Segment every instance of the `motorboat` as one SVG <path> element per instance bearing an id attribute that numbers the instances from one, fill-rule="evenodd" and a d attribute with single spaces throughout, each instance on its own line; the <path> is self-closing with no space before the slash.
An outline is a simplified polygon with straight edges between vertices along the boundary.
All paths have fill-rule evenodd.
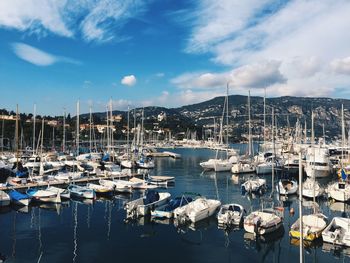
<path id="1" fill-rule="evenodd" d="M 70 199 L 70 191 L 66 189 L 61 188 L 53 186 L 49 186 L 45 189 L 48 191 L 49 191 L 60 194 L 61 199 Z"/>
<path id="2" fill-rule="evenodd" d="M 322 238 L 324 242 L 331 243 L 335 245 L 350 247 L 350 219 L 348 218 L 338 217 L 334 217 L 328 226 L 323 230 L 322 234 Z"/>
<path id="3" fill-rule="evenodd" d="M 26 191 L 26 192 L 32 199 L 34 201 L 52 203 L 61 203 L 61 200 L 60 195 L 58 192 L 54 192 L 46 190 L 43 190 L 31 188 Z"/>
<path id="4" fill-rule="evenodd" d="M 241 185 L 242 192 L 245 193 L 262 193 L 266 188 L 266 179 L 260 178 L 256 177 L 258 178 L 250 178 Z"/>
<path id="5" fill-rule="evenodd" d="M 155 164 L 152 158 L 148 157 L 141 157 L 137 162 L 136 160 L 136 164 L 138 168 L 145 169 L 153 169 L 155 166 Z"/>
<path id="6" fill-rule="evenodd" d="M 151 216 L 155 218 L 169 218 L 169 219 L 174 217 L 174 211 L 176 208 L 184 206 L 193 201 L 191 197 L 188 197 L 183 196 L 179 197 L 174 198 L 176 199 L 171 199 L 168 203 L 163 206 L 162 206 L 157 209 L 151 211 Z"/>
<path id="7" fill-rule="evenodd" d="M 258 235 L 263 235 L 274 232 L 275 231 L 279 229 L 282 225 L 283 220 L 281 216 L 277 215 L 276 211 L 273 209 L 264 209 L 260 211 L 254 211 L 247 216 L 244 220 L 244 228 L 246 232 L 251 233 Z"/>
<path id="8" fill-rule="evenodd" d="M 334 200 L 342 202 L 346 202 L 350 200 L 350 185 L 348 182 L 342 181 L 338 181 L 340 182 L 334 182 L 334 183 L 329 185 L 326 189 L 326 193 L 327 193 L 329 198 L 333 198 Z"/>
<path id="9" fill-rule="evenodd" d="M 318 238 L 322 237 L 322 232 L 325 228 L 327 225 L 327 217 L 320 213 L 313 213 L 315 214 L 304 215 L 302 216 L 303 228 L 302 233 L 303 231 L 303 239 L 309 241 L 313 241 Z M 289 234 L 292 238 L 295 238 L 300 239 L 300 217 L 296 222 L 292 224 Z"/>
<path id="10" fill-rule="evenodd" d="M 89 183 L 88 184 L 87 182 L 86 187 L 95 191 L 97 195 L 98 194 L 109 194 L 113 193 L 114 189 L 114 186 L 110 185 L 111 186 L 97 184 Z"/>
<path id="11" fill-rule="evenodd" d="M 240 174 L 251 173 L 255 173 L 256 169 L 256 164 L 252 161 L 254 160 L 240 160 L 238 163 L 232 164 L 231 172 L 234 174 Z"/>
<path id="12" fill-rule="evenodd" d="M 31 196 L 27 195 L 29 194 L 24 194 L 19 192 L 15 190 L 11 190 L 9 193 L 9 194 L 11 201 L 12 202 L 18 205 L 27 206 L 30 204 L 31 200 Z"/>
<path id="13" fill-rule="evenodd" d="M 4 191 L 0 190 L 0 207 L 8 206 L 10 203 L 10 196 Z"/>
<path id="14" fill-rule="evenodd" d="M 296 194 L 298 190 L 298 185 L 297 181 L 293 180 L 285 179 L 280 179 L 277 185 L 276 184 L 276 189 L 279 194 L 284 195 L 289 195 Z"/>
<path id="15" fill-rule="evenodd" d="M 71 184 L 68 186 L 68 190 L 70 191 L 72 197 L 83 198 L 90 199 L 94 199 L 96 198 L 96 194 L 95 191 L 86 187 L 81 186 L 73 184 Z"/>
<path id="16" fill-rule="evenodd" d="M 316 147 L 314 146 L 307 149 L 306 160 L 305 171 L 308 177 L 314 178 L 318 178 L 327 177 L 331 174 L 332 170 L 332 166 L 330 161 L 328 149 L 323 147 Z"/>
<path id="17" fill-rule="evenodd" d="M 185 223 L 189 221 L 193 223 L 194 223 L 209 217 L 213 215 L 219 207 L 220 207 L 221 203 L 219 200 L 211 199 L 207 199 L 204 197 L 199 197 L 185 206 L 179 207 L 174 210 L 174 218 L 175 218 L 182 223 Z"/>
<path id="18" fill-rule="evenodd" d="M 245 209 L 241 205 L 234 203 L 230 204 L 228 204 L 222 205 L 217 215 L 218 225 L 221 226 L 225 226 L 240 225 L 240 224 L 242 220 Z"/>
<path id="19" fill-rule="evenodd" d="M 150 214 L 151 210 L 153 210 L 165 204 L 169 201 L 171 194 L 166 192 L 164 193 L 158 193 L 160 192 L 150 190 L 146 194 L 146 195 L 138 199 L 126 203 L 125 208 L 127 212 L 127 218 L 133 218 Z"/>

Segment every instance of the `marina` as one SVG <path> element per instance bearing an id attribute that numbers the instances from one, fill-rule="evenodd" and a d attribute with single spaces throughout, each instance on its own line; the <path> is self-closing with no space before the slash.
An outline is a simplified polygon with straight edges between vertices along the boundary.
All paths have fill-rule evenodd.
<path id="1" fill-rule="evenodd" d="M 0 263 L 84 262 L 171 263 L 237 263 L 312 263 L 350 262 L 350 53 L 349 48 L 350 0 L 280 0 L 258 1 L 226 0 L 86 0 L 82 1 L 32 0 L 0 0 Z"/>
<path id="2" fill-rule="evenodd" d="M 209 217 L 196 223 L 177 225 L 173 219 L 160 219 L 149 216 L 140 216 L 131 220 L 126 220 L 126 212 L 123 207 L 129 202 L 143 196 L 143 191 L 135 190 L 130 194 L 115 194 L 111 196 L 99 196 L 94 200 L 73 198 L 60 204 L 32 203 L 26 208 L 16 206 L 2 207 L 0 217 L 4 231 L 0 238 L 1 253 L 8 262 L 34 262 L 40 257 L 43 262 L 49 261 L 98 262 L 104 257 L 113 257 L 117 252 L 121 259 L 135 262 L 141 260 L 151 260 L 155 256 L 148 251 L 158 247 L 157 256 L 167 255 L 175 249 L 188 252 L 181 255 L 174 255 L 168 262 L 176 262 L 181 259 L 186 261 L 211 262 L 215 259 L 221 262 L 234 262 L 248 258 L 254 262 L 287 262 L 292 257 L 297 257 L 299 252 L 294 240 L 288 236 L 289 228 L 298 217 L 298 196 L 280 196 L 272 186 L 271 175 L 264 177 L 268 186 L 265 195 L 242 194 L 241 185 L 250 175 L 239 176 L 238 183 L 230 172 L 203 172 L 198 162 L 215 155 L 215 151 L 207 149 L 190 149 L 181 148 L 173 150 L 181 154 L 182 159 L 155 159 L 155 169 L 149 172 L 154 176 L 161 175 L 174 178 L 176 183 L 165 189 L 160 188 L 156 191 L 171 193 L 171 197 L 180 196 L 185 192 L 200 194 L 206 198 L 220 200 L 222 204 L 237 203 L 243 206 L 246 211 L 245 216 L 265 204 L 264 199 L 272 194 L 273 201 L 282 208 L 283 223 L 276 233 L 255 237 L 244 231 L 243 225 L 236 225 L 232 228 L 218 228 L 216 216 Z M 332 247 L 330 243 L 325 244 L 318 240 L 313 243 L 305 243 L 305 261 L 336 262 L 338 258 L 349 259 L 346 248 Z M 328 218 L 347 215 L 346 204 L 334 202 L 324 197 L 317 200 L 320 208 Z M 335 179 L 335 175 L 320 183 L 324 186 Z M 132 253 L 135 246 L 145 253 Z M 238 151 L 245 145 L 234 145 Z M 33 237 L 35 241 L 27 242 L 29 237 Z M 277 175 L 274 182 L 276 187 L 278 180 Z M 80 179 L 79 183 L 86 183 L 87 181 Z M 25 243 L 26 249 L 22 250 Z M 59 247 L 59 253 L 55 250 Z"/>

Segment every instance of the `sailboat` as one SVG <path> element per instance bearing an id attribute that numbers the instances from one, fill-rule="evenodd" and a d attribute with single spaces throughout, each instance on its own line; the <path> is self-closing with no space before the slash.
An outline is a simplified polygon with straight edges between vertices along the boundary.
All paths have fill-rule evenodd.
<path id="1" fill-rule="evenodd" d="M 313 201 L 309 207 L 311 207 L 313 212 L 307 215 L 303 215 L 302 202 L 302 196 L 303 184 L 302 180 L 301 159 L 301 153 L 299 153 L 299 180 L 300 184 L 299 189 L 299 200 L 300 198 L 299 207 L 299 217 L 292 225 L 290 229 L 289 234 L 292 238 L 300 239 L 309 241 L 313 241 L 321 237 L 323 231 L 327 225 L 327 217 L 318 211 L 319 208 L 316 202 L 316 196 L 317 195 L 313 194 Z M 307 206 L 307 203 L 304 205 Z"/>
<path id="2" fill-rule="evenodd" d="M 248 156 L 241 158 L 240 159 L 237 163 L 232 164 L 231 172 L 235 174 L 254 173 L 256 170 L 256 164 L 252 157 L 253 155 L 252 141 L 251 126 L 251 119 L 250 98 L 250 92 L 249 90 L 248 97 L 248 123 L 249 127 L 248 130 Z"/>
<path id="3" fill-rule="evenodd" d="M 223 124 L 225 113 L 226 110 L 226 152 L 227 158 L 225 159 L 219 159 L 218 156 L 218 148 L 216 152 L 216 157 L 207 161 L 203 162 L 200 163 L 200 165 L 205 171 L 208 170 L 213 170 L 217 172 L 231 171 L 233 163 L 237 163 L 237 158 L 234 156 L 230 156 L 232 157 L 228 158 L 228 82 L 227 84 L 227 88 L 224 103 L 223 111 L 220 123 L 220 138 L 222 142 L 223 134 Z"/>
<path id="4" fill-rule="evenodd" d="M 303 182 L 303 186 L 302 193 L 304 197 L 310 198 L 319 197 L 324 194 L 324 188 L 322 188 L 318 182 L 313 178 L 307 178 L 305 182 Z"/>

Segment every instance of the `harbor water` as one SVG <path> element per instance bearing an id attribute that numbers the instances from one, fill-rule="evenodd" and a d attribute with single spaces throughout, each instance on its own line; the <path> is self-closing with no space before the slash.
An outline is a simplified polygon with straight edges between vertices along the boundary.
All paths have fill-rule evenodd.
<path id="1" fill-rule="evenodd" d="M 6 262 L 150 262 L 299 262 L 299 249 L 298 242 L 291 240 L 288 234 L 289 228 L 298 219 L 298 201 L 296 196 L 287 199 L 279 197 L 277 193 L 271 194 L 276 206 L 284 206 L 284 227 L 272 235 L 257 239 L 246 233 L 243 228 L 226 231 L 218 229 L 215 217 L 180 229 L 176 228 L 171 220 L 153 221 L 149 218 L 142 218 L 136 221 L 125 222 L 125 212 L 123 208 L 125 203 L 140 196 L 142 192 L 136 192 L 131 195 L 118 195 L 111 197 L 99 198 L 95 201 L 70 201 L 57 205 L 34 205 L 27 208 L 11 207 L 2 210 L 0 214 L 0 258 Z M 204 149 L 178 149 L 171 150 L 182 155 L 182 159 L 156 158 L 156 167 L 150 174 L 157 175 L 174 176 L 176 181 L 173 187 L 160 190 L 170 192 L 172 197 L 180 196 L 185 192 L 198 193 L 209 198 L 219 199 L 223 204 L 235 202 L 243 205 L 247 212 L 258 209 L 264 203 L 261 197 L 242 195 L 240 186 L 245 176 L 234 176 L 230 173 L 219 173 L 207 172 L 203 173 L 199 163 L 215 156 L 215 151 Z M 322 240 L 313 244 L 305 244 L 305 262 L 327 262 L 350 261 L 346 250 L 334 249 L 331 245 L 323 244 Z M 347 205 L 340 203 L 331 203 L 326 198 L 319 201 L 321 210 L 330 220 L 335 216 L 348 216 Z M 266 176 L 269 187 L 265 197 L 270 196 L 273 183 L 270 174 Z M 332 179 L 320 182 L 325 185 Z M 276 174 L 275 185 L 278 178 Z M 291 214 L 292 209 L 295 213 Z"/>

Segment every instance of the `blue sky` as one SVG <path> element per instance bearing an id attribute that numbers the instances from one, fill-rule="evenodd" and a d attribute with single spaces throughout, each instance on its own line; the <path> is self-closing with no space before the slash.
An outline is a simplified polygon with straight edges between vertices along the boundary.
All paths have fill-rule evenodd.
<path id="1" fill-rule="evenodd" d="M 95 112 L 104 110 L 109 99 L 113 99 L 113 108 L 125 110 L 128 106 L 158 106 L 175 107 L 207 100 L 225 93 L 225 85 L 229 82 L 231 94 L 247 94 L 249 89 L 253 95 L 262 95 L 265 87 L 269 96 L 291 95 L 296 96 L 322 96 L 350 98 L 348 88 L 350 81 L 350 51 L 348 45 L 350 41 L 350 2 L 343 0 L 310 0 L 306 1 L 264 0 L 123 0 L 64 0 L 60 1 L 46 0 L 5 0 L 0 2 L 0 108 L 14 109 L 17 102 L 21 111 L 31 112 L 35 102 L 39 114 L 62 114 L 64 108 L 74 114 L 76 100 L 80 100 L 82 112 L 87 112 L 90 104 Z"/>

